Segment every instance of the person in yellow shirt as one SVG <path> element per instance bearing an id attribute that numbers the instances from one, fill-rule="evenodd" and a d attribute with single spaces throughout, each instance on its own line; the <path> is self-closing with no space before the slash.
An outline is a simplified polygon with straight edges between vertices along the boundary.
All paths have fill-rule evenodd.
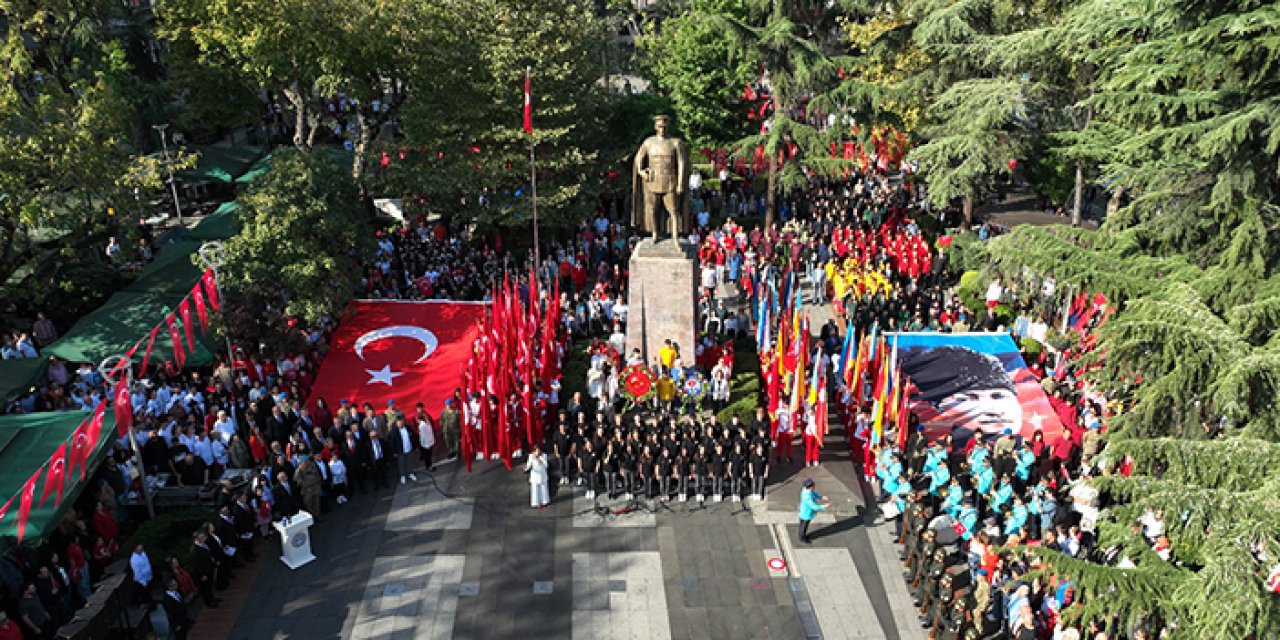
<path id="1" fill-rule="evenodd" d="M 659 361 L 662 367 L 662 374 L 669 372 L 673 365 L 675 360 L 678 356 L 678 351 L 673 345 L 671 340 L 667 338 L 659 351 Z"/>
<path id="2" fill-rule="evenodd" d="M 663 412 L 670 412 L 675 396 L 675 384 L 671 377 L 664 371 L 659 378 L 656 384 L 656 393 L 659 410 Z"/>

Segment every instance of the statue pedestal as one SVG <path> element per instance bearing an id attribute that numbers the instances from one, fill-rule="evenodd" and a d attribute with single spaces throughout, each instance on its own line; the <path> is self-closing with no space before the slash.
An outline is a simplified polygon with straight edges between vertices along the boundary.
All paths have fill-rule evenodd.
<path id="1" fill-rule="evenodd" d="M 682 359 L 687 365 L 693 365 L 697 336 L 697 298 L 698 268 L 693 247 L 685 241 L 664 239 L 656 243 L 651 239 L 645 239 L 638 244 L 631 257 L 629 265 L 628 320 L 626 330 L 626 353 L 622 354 L 624 361 L 633 349 L 639 348 L 647 364 L 652 364 L 665 340 L 670 339 L 679 346 Z"/>

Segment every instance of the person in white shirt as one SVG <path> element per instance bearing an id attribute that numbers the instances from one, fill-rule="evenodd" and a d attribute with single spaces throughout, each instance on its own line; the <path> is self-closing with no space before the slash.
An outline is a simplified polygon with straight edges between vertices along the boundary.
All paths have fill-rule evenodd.
<path id="1" fill-rule="evenodd" d="M 344 463 L 336 453 L 330 453 L 328 465 L 329 471 L 331 475 L 331 486 L 335 496 L 335 501 L 339 504 L 347 503 L 347 491 L 348 473 Z"/>
<path id="2" fill-rule="evenodd" d="M 625 333 L 622 332 L 620 325 L 615 324 L 613 328 L 613 332 L 608 339 L 609 343 L 618 354 L 624 354 L 626 338 Z"/>
<path id="3" fill-rule="evenodd" d="M 791 462 L 791 450 L 793 435 L 793 430 L 792 417 L 788 408 L 785 404 L 778 407 L 775 414 L 777 423 L 776 434 L 774 445 L 777 451 L 777 460 L 780 461 L 785 457 L 787 462 Z"/>
<path id="4" fill-rule="evenodd" d="M 549 502 L 548 479 L 548 472 L 546 459 L 539 447 L 535 445 L 526 462 L 525 469 L 529 476 L 531 508 L 542 509 L 546 507 Z"/>
<path id="5" fill-rule="evenodd" d="M 217 415 L 213 428 L 219 439 L 225 444 L 230 442 L 231 438 L 235 434 L 237 430 L 235 421 L 230 418 L 225 410 L 218 410 Z"/>
<path id="6" fill-rule="evenodd" d="M 619 324 L 624 325 L 627 323 L 628 313 L 628 307 L 620 295 L 613 306 L 613 311 L 615 319 Z"/>
<path id="7" fill-rule="evenodd" d="M 137 583 L 139 593 L 144 594 L 143 597 L 146 602 L 151 602 L 150 589 L 150 585 L 153 579 L 153 573 L 150 561 L 142 544 L 138 544 L 131 555 L 130 560 L 130 565 L 134 582 Z"/>
<path id="8" fill-rule="evenodd" d="M 211 442 L 203 431 L 192 440 L 192 444 L 188 445 L 192 452 L 203 460 L 205 464 L 211 467 L 214 465 L 215 461 Z"/>

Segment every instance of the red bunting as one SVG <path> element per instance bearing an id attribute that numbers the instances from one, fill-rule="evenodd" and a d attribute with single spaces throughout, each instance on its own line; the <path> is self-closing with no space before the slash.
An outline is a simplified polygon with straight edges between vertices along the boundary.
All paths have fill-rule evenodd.
<path id="1" fill-rule="evenodd" d="M 88 457 L 93 444 L 89 440 L 88 430 L 91 424 L 92 418 L 88 418 L 79 425 L 73 434 L 71 441 L 71 447 L 68 457 L 68 464 L 73 472 L 77 467 L 81 467 L 81 480 L 85 475 L 84 464 Z"/>
<path id="2" fill-rule="evenodd" d="M 182 369 L 185 361 L 185 355 L 175 315 L 171 313 L 167 316 L 166 321 L 172 344 L 174 360 L 178 369 Z"/>
<path id="3" fill-rule="evenodd" d="M 17 539 L 20 543 L 24 536 L 34 497 L 35 485 L 42 468 L 35 472 L 26 482 L 21 490 L 20 509 L 18 514 L 17 527 Z"/>
<path id="4" fill-rule="evenodd" d="M 220 299 L 218 295 L 217 285 L 213 271 L 211 269 L 204 272 L 202 280 L 209 305 L 216 311 L 221 311 Z"/>
<path id="5" fill-rule="evenodd" d="M 190 297 L 193 302 L 202 332 L 207 331 L 208 327 L 208 314 L 203 293 L 198 283 L 192 290 Z"/>
<path id="6" fill-rule="evenodd" d="M 124 437 L 128 432 L 133 423 L 133 413 L 128 385 L 123 380 L 116 385 L 113 401 L 117 432 L 120 437 Z"/>
<path id="7" fill-rule="evenodd" d="M 43 506 L 49 495 L 56 490 L 55 508 L 62 502 L 67 458 L 67 445 L 64 441 L 50 459 L 41 498 L 38 506 Z"/>
<path id="8" fill-rule="evenodd" d="M 148 368 L 149 361 L 159 328 L 159 326 L 155 326 L 151 332 L 140 371 L 139 375 L 145 375 Z"/>
<path id="9" fill-rule="evenodd" d="M 186 298 L 181 301 L 178 307 L 178 313 L 181 318 L 187 344 L 188 352 L 195 352 L 193 326 L 190 299 Z"/>

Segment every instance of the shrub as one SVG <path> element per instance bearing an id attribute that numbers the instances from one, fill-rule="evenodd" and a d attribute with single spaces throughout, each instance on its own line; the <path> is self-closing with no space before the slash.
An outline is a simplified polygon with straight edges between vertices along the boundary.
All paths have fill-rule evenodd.
<path id="1" fill-rule="evenodd" d="M 192 507 L 181 510 L 165 513 L 144 522 L 121 547 L 121 554 L 128 556 L 136 545 L 143 544 L 154 563 L 163 563 L 164 559 L 170 556 L 176 557 L 184 567 L 190 567 L 188 555 L 193 533 L 203 523 L 212 521 L 216 515 L 208 509 L 200 507 Z"/>
<path id="2" fill-rule="evenodd" d="M 964 273 L 960 278 L 957 290 L 957 295 L 965 306 L 971 311 L 976 313 L 985 308 L 985 286 L 984 279 L 979 272 L 970 270 Z"/>

